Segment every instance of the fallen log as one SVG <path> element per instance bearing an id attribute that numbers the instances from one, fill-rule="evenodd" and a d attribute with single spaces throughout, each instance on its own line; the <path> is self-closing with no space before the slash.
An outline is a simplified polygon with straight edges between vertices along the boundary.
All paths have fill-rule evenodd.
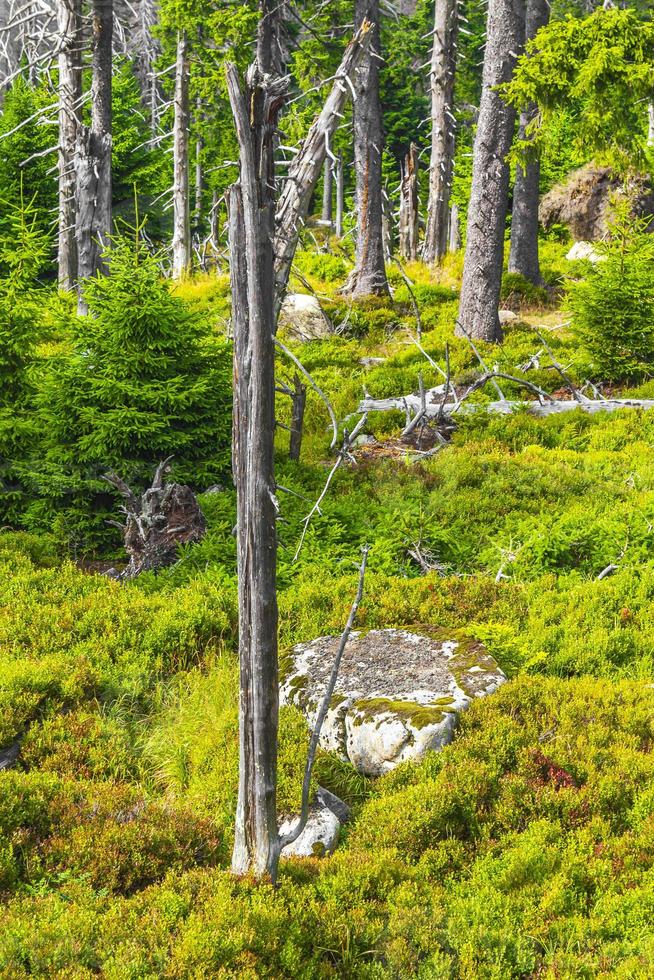
<path id="1" fill-rule="evenodd" d="M 634 409 L 649 410 L 654 409 L 654 399 L 586 399 L 581 402 L 571 399 L 556 399 L 540 402 L 536 400 L 499 400 L 485 403 L 465 402 L 447 402 L 441 406 L 441 398 L 446 386 L 442 385 L 428 390 L 425 394 L 424 417 L 437 417 L 442 410 L 443 417 L 451 417 L 457 414 L 471 414 L 478 411 L 506 415 L 525 408 L 533 416 L 542 417 L 578 410 L 591 414 L 616 411 L 622 409 Z M 404 411 L 407 407 L 415 412 L 422 411 L 422 401 L 419 394 L 409 394 L 395 398 L 375 399 L 367 397 L 360 401 L 357 413 L 383 412 L 395 410 Z"/>

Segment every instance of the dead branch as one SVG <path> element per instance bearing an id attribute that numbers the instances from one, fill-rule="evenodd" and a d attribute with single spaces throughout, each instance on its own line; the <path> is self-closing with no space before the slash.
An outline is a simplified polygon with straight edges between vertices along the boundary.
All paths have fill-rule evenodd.
<path id="1" fill-rule="evenodd" d="M 300 836 L 306 825 L 308 817 L 311 778 L 323 723 L 327 715 L 337 680 L 341 662 L 350 634 L 354 625 L 358 609 L 363 595 L 366 566 L 370 546 L 366 545 L 362 549 L 362 559 L 359 569 L 359 576 L 357 592 L 341 637 L 328 682 L 314 724 L 309 746 L 302 787 L 301 813 L 296 826 L 288 834 L 281 838 L 279 845 L 283 848 L 293 843 Z"/>

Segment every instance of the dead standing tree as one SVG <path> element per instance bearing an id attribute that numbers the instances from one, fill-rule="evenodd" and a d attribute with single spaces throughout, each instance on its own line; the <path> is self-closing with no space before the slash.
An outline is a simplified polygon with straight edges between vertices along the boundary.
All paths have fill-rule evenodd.
<path id="1" fill-rule="evenodd" d="M 540 164 L 538 157 L 517 164 L 513 196 L 510 251 L 508 265 L 509 272 L 519 273 L 535 284 L 542 284 L 539 260 L 538 234 L 539 224 L 538 214 L 539 202 Z M 526 40 L 530 40 L 549 20 L 550 9 L 548 0 L 527 0 L 526 27 Z M 522 141 L 529 139 L 528 126 L 537 113 L 537 106 L 533 103 L 521 112 L 519 124 L 519 136 Z"/>
<path id="2" fill-rule="evenodd" d="M 77 272 L 77 265 L 75 185 L 75 155 L 81 109 L 82 83 L 81 42 L 81 21 L 80 0 L 57 0 L 58 54 L 58 121 L 59 129 L 58 152 L 59 207 L 58 214 L 58 276 L 60 288 L 69 292 L 74 288 Z"/>
<path id="3" fill-rule="evenodd" d="M 175 75 L 173 145 L 174 174 L 173 193 L 173 239 L 172 243 L 173 263 L 172 269 L 173 277 L 177 279 L 183 278 L 189 271 L 191 260 L 190 208 L 189 183 L 190 71 L 189 43 L 187 32 L 181 30 L 178 34 Z"/>
<path id="4" fill-rule="evenodd" d="M 418 151 L 417 146 L 412 143 L 403 163 L 401 176 L 400 195 L 399 228 L 399 244 L 401 257 L 408 261 L 416 261 L 418 254 L 419 220 Z"/>
<path id="5" fill-rule="evenodd" d="M 106 267 L 103 256 L 109 245 L 112 220 L 112 62 L 113 0 L 92 0 L 92 70 L 91 93 L 91 126 L 79 128 L 75 158 L 77 197 L 76 235 L 78 258 L 78 277 L 81 282 Z M 86 314 L 87 306 L 80 288 L 79 311 Z"/>
<path id="6" fill-rule="evenodd" d="M 487 34 L 478 125 L 474 144 L 472 189 L 468 213 L 467 235 L 457 334 L 493 342 L 501 339 L 498 309 L 501 286 L 505 228 L 508 201 L 509 165 L 507 158 L 513 138 L 516 111 L 504 102 L 497 91 L 497 86 L 510 80 L 523 45 L 525 22 L 525 0 L 489 0 Z"/>
<path id="7" fill-rule="evenodd" d="M 431 153 L 429 175 L 428 215 L 423 248 L 423 260 L 428 263 L 438 262 L 445 256 L 448 246 L 449 206 L 454 164 L 455 135 L 454 94 L 456 63 L 456 48 L 458 32 L 458 0 L 436 0 L 430 83 L 431 93 Z"/>

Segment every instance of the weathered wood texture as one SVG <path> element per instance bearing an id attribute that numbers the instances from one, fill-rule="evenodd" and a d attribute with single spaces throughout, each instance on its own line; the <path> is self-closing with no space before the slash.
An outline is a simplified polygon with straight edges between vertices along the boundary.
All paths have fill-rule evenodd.
<path id="1" fill-rule="evenodd" d="M 370 39 L 371 25 L 364 21 L 345 52 L 322 110 L 313 123 L 291 165 L 277 204 L 275 223 L 275 309 L 278 314 L 283 301 L 300 232 L 308 213 L 310 202 L 325 160 L 327 143 L 340 123 L 343 109 L 352 91 L 352 80 L 356 70 L 364 58 Z"/>
<path id="2" fill-rule="evenodd" d="M 454 93 L 456 66 L 456 48 L 458 33 L 458 0 L 436 0 L 435 7 L 433 44 L 430 77 L 431 111 L 431 151 L 429 173 L 428 213 L 423 248 L 423 258 L 425 262 L 432 263 L 441 260 L 447 251 L 450 198 L 454 164 L 455 136 Z"/>
<path id="3" fill-rule="evenodd" d="M 190 208 L 189 183 L 190 75 L 190 53 L 188 37 L 184 30 L 178 34 L 176 58 L 174 102 L 173 151 L 174 182 L 173 187 L 173 232 L 172 249 L 173 259 L 172 272 L 174 278 L 180 279 L 189 273 L 191 261 Z"/>
<path id="4" fill-rule="evenodd" d="M 78 257 L 78 277 L 80 281 L 106 270 L 105 252 L 109 248 L 112 224 L 112 73 L 113 0 L 92 0 L 92 50 L 91 121 L 89 127 L 79 126 L 75 163 L 77 186 L 76 236 Z M 88 311 L 81 286 L 78 307 L 81 313 Z"/>
<path id="5" fill-rule="evenodd" d="M 418 147 L 412 143 L 403 163 L 401 177 L 399 225 L 399 245 L 401 257 L 408 261 L 415 261 L 418 256 L 419 218 Z"/>
<path id="6" fill-rule="evenodd" d="M 525 0 L 489 0 L 487 33 L 480 107 L 473 154 L 473 180 L 468 216 L 465 259 L 460 301 L 457 334 L 492 341 L 502 339 L 498 313 L 502 272 L 505 227 L 508 201 L 509 167 L 507 159 L 514 133 L 515 110 L 504 102 L 495 87 L 510 80 L 523 45 L 525 21 Z"/>
<path id="7" fill-rule="evenodd" d="M 75 184 L 75 154 L 81 108 L 82 82 L 81 63 L 80 0 L 57 0 L 58 56 L 58 115 L 59 137 L 58 160 L 58 279 L 60 288 L 69 291 L 74 288 L 77 272 Z"/>
<path id="8" fill-rule="evenodd" d="M 370 45 L 360 66 L 355 74 L 355 97 L 353 110 L 354 156 L 356 183 L 357 228 L 354 270 L 345 289 L 354 296 L 385 295 L 389 292 L 385 269 L 383 225 L 382 172 L 383 131 L 382 113 L 379 89 L 379 68 L 381 57 L 380 22 L 380 0 L 355 0 L 355 27 L 359 28 L 368 18 L 372 24 Z"/>
<path id="9" fill-rule="evenodd" d="M 540 160 L 536 157 L 523 164 L 517 164 L 513 194 L 510 251 L 507 271 L 521 274 L 535 284 L 542 284 L 539 261 L 538 237 L 539 223 L 538 215 L 539 201 Z M 527 0 L 526 29 L 526 40 L 533 38 L 539 29 L 549 21 L 550 8 L 548 0 Z M 527 127 L 534 118 L 538 111 L 536 104 L 532 104 L 521 111 L 519 125 L 519 136 L 522 141 L 528 138 Z"/>
<path id="10" fill-rule="evenodd" d="M 280 851 L 276 807 L 276 769 L 278 706 L 276 566 L 276 509 L 274 463 L 275 399 L 274 330 L 274 261 L 273 246 L 275 203 L 273 144 L 277 118 L 284 96 L 284 83 L 261 72 L 256 62 L 247 72 L 246 91 L 242 91 L 235 66 L 228 66 L 228 88 L 240 151 L 240 177 L 228 194 L 234 341 L 234 475 L 237 492 L 237 555 L 239 592 L 240 732 L 239 790 L 232 868 L 235 873 L 275 879 Z"/>
<path id="11" fill-rule="evenodd" d="M 187 486 L 174 483 L 164 483 L 164 476 L 169 470 L 169 460 L 164 460 L 157 469 L 152 484 L 142 495 L 136 495 L 118 475 L 111 473 L 106 476 L 107 481 L 118 490 L 124 499 L 125 524 L 120 525 L 124 538 L 124 545 L 130 559 L 127 567 L 119 576 L 123 579 L 132 579 L 146 571 L 158 570 L 171 564 L 177 560 L 180 545 L 200 542 L 206 531 L 206 521 L 193 491 Z"/>

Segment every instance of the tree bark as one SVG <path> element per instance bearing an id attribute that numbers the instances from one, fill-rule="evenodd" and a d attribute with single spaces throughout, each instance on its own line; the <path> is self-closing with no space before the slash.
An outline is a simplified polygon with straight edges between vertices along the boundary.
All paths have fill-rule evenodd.
<path id="1" fill-rule="evenodd" d="M 92 0 L 92 70 L 91 93 L 91 125 L 80 129 L 76 157 L 77 185 L 77 228 L 78 276 L 80 281 L 107 269 L 105 254 L 109 246 L 112 227 L 112 72 L 113 0 Z M 87 313 L 87 305 L 80 287 L 78 307 L 80 313 Z"/>
<path id="2" fill-rule="evenodd" d="M 351 92 L 352 79 L 357 68 L 362 62 L 370 39 L 371 27 L 366 22 L 361 27 L 346 50 L 323 108 L 311 127 L 291 165 L 276 209 L 275 254 L 275 276 L 276 280 L 275 311 L 277 315 L 283 301 L 301 228 L 307 216 L 312 195 L 320 175 L 326 154 L 326 140 L 331 138 L 339 124 L 343 108 Z"/>
<path id="3" fill-rule="evenodd" d="M 296 373 L 294 379 L 294 389 L 292 393 L 292 408 L 290 430 L 289 459 L 295 461 L 299 461 L 300 457 L 303 432 L 304 414 L 305 410 L 307 387 L 302 382 L 299 374 Z"/>
<path id="4" fill-rule="evenodd" d="M 418 150 L 416 145 L 412 143 L 403 163 L 401 179 L 399 228 L 399 247 L 402 258 L 409 261 L 416 261 L 418 253 L 419 219 Z"/>
<path id="5" fill-rule="evenodd" d="M 451 206 L 449 218 L 448 247 L 448 252 L 456 252 L 461 246 L 461 241 L 459 219 L 459 207 L 455 204 Z"/>
<path id="6" fill-rule="evenodd" d="M 647 145 L 650 147 L 654 146 L 654 103 L 650 103 L 648 106 L 648 134 Z"/>
<path id="7" fill-rule="evenodd" d="M 82 84 L 81 61 L 80 0 L 57 0 L 57 16 L 59 40 L 58 68 L 59 74 L 59 109 L 58 113 L 59 125 L 58 173 L 59 189 L 58 226 L 58 279 L 60 288 L 69 291 L 74 289 L 77 271 L 75 181 L 75 155 L 81 107 Z"/>
<path id="8" fill-rule="evenodd" d="M 436 0 L 430 83 L 431 93 L 431 153 L 429 175 L 428 215 L 423 248 L 423 260 L 428 263 L 440 261 L 447 251 L 449 218 L 449 206 L 454 164 L 455 139 L 454 96 L 456 65 L 456 50 L 458 31 L 458 0 Z"/>
<path id="9" fill-rule="evenodd" d="M 342 238 L 343 234 L 344 210 L 344 177 L 342 153 L 339 153 L 337 158 L 336 171 L 336 205 L 335 228 L 335 233 L 338 238 Z"/>
<path id="10" fill-rule="evenodd" d="M 355 77 L 355 98 L 353 114 L 354 146 L 354 157 L 356 180 L 356 202 L 358 219 L 354 270 L 345 288 L 352 296 L 387 295 L 389 291 L 385 268 L 383 232 L 382 163 L 383 136 L 382 115 L 379 88 L 379 64 L 381 56 L 379 0 L 355 0 L 355 27 L 359 27 L 367 17 L 372 23 L 372 35 L 369 49 Z"/>
<path id="11" fill-rule="evenodd" d="M 538 236 L 539 223 L 538 218 L 540 171 L 540 160 L 536 158 L 517 165 L 513 196 L 510 251 L 508 266 L 509 272 L 519 273 L 537 286 L 542 283 L 539 261 Z M 538 30 L 548 22 L 550 9 L 548 0 L 527 0 L 525 42 L 535 36 Z M 524 141 L 527 137 L 527 127 L 538 111 L 536 104 L 531 104 L 520 113 L 519 138 Z"/>
<path id="12" fill-rule="evenodd" d="M 324 174 L 322 212 L 321 217 L 323 222 L 331 224 L 332 220 L 333 196 L 333 167 L 332 158 L 328 155 L 326 155 L 324 167 Z"/>
<path id="13" fill-rule="evenodd" d="M 275 880 L 280 850 L 276 808 L 278 689 L 276 569 L 276 510 L 274 463 L 275 399 L 274 330 L 274 226 L 275 200 L 273 143 L 279 109 L 283 100 L 283 83 L 262 71 L 256 62 L 247 73 L 247 90 L 242 92 L 235 67 L 228 66 L 228 88 L 240 151 L 240 178 L 228 193 L 234 345 L 234 476 L 237 492 L 237 554 L 239 598 L 240 726 L 239 788 L 232 870 L 237 874 L 253 873 L 255 877 Z"/>
<path id="14" fill-rule="evenodd" d="M 174 107 L 173 157 L 174 161 L 173 210 L 173 239 L 172 243 L 173 261 L 173 278 L 180 279 L 187 275 L 190 270 L 191 259 L 190 212 L 189 185 L 189 139 L 190 117 L 189 87 L 190 77 L 190 58 L 188 37 L 186 31 L 180 31 L 177 42 Z"/>
<path id="15" fill-rule="evenodd" d="M 456 333 L 493 342 L 502 339 L 498 311 L 502 274 L 505 227 L 508 201 L 509 169 L 507 158 L 513 138 L 515 110 L 503 102 L 495 87 L 510 80 L 524 41 L 525 17 L 524 0 L 490 0 L 489 4 L 482 88 L 477 131 L 474 144 L 472 189 L 468 213 L 465 260 Z"/>

